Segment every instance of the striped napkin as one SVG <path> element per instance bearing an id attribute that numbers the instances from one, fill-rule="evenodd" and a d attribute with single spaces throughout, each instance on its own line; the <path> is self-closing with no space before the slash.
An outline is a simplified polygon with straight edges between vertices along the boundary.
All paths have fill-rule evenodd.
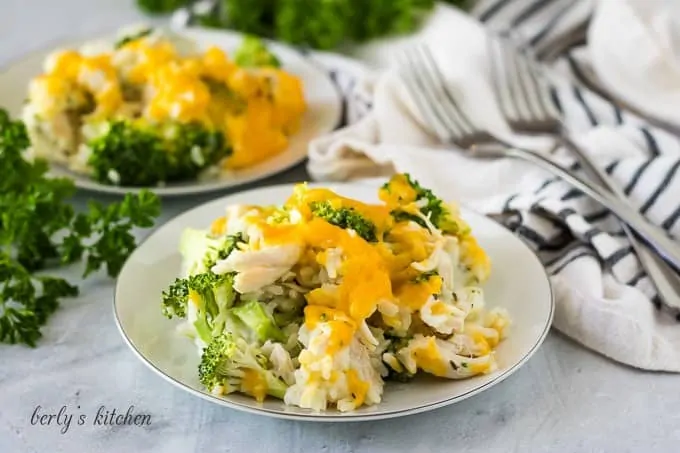
<path id="1" fill-rule="evenodd" d="M 350 77 L 343 84 L 350 125 L 311 143 L 308 170 L 316 180 L 350 180 L 385 176 L 395 171 L 406 171 L 444 196 L 455 198 L 481 212 L 519 212 L 522 220 L 508 226 L 534 249 L 549 271 L 557 297 L 557 309 L 553 326 L 580 343 L 615 360 L 642 369 L 680 372 L 680 329 L 678 312 L 661 305 L 655 288 L 643 270 L 619 224 L 608 210 L 554 177 L 522 161 L 502 159 L 489 162 L 472 159 L 435 141 L 415 119 L 418 115 L 410 110 L 396 74 L 388 70 L 356 80 Z M 680 233 L 680 186 L 680 140 L 575 83 L 579 66 L 570 55 L 583 47 L 587 21 L 594 5 L 589 0 L 494 0 L 479 3 L 472 17 L 442 6 L 418 38 L 428 42 L 449 82 L 462 94 L 462 103 L 475 121 L 501 136 L 510 134 L 494 102 L 489 77 L 489 65 L 484 39 L 485 33 L 511 28 L 546 57 L 557 51 L 561 55 L 549 69 L 554 101 L 576 139 L 613 177 L 647 217 L 677 237 Z M 510 136 L 522 145 L 547 149 L 553 142 Z M 558 158 L 577 173 L 581 169 L 565 151 Z M 555 43 L 573 42 L 568 49 L 555 50 Z M 339 80 L 342 69 L 334 69 L 334 77 Z"/>

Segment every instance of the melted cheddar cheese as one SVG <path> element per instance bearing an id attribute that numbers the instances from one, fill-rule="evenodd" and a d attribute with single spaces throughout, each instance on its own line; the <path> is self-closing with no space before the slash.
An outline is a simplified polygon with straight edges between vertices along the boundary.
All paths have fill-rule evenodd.
<path id="1" fill-rule="evenodd" d="M 488 273 L 490 264 L 486 254 L 469 231 L 460 235 L 444 232 L 430 222 L 420 223 L 394 214 L 394 208 L 419 209 L 412 184 L 404 175 L 397 175 L 380 194 L 382 204 L 371 204 L 344 197 L 330 190 L 298 185 L 282 207 L 240 205 L 231 207 L 210 225 L 210 235 L 232 234 L 236 223 L 245 241 L 234 261 L 242 265 L 252 258 L 252 273 L 266 277 L 280 266 L 282 271 L 241 294 L 262 290 L 265 298 L 269 293 L 286 298 L 285 292 L 290 288 L 296 303 L 304 301 L 298 339 L 303 348 L 293 360 L 295 382 L 286 390 L 284 402 L 314 409 L 325 409 L 328 402 L 343 411 L 380 402 L 385 370 L 375 364 L 377 360 L 398 373 L 415 374 L 420 370 L 438 377 L 457 379 L 495 370 L 494 351 L 510 321 L 503 310 L 484 311 L 481 289 L 474 284 L 458 288 L 454 278 L 456 272 L 464 273 L 467 266 L 477 278 Z M 269 391 L 261 374 L 245 371 L 240 389 L 261 401 Z M 246 76 L 242 81 L 244 90 L 257 89 Z M 360 234 L 351 228 L 375 230 L 375 235 Z M 237 270 L 237 279 L 251 270 L 244 267 Z M 325 203 L 320 211 L 314 204 L 318 202 Z"/>
<path id="2" fill-rule="evenodd" d="M 116 49 L 104 50 L 95 55 L 86 55 L 74 50 L 56 52 L 47 59 L 43 74 L 33 80 L 29 89 L 29 97 L 37 113 L 47 119 L 59 114 L 84 111 L 83 122 L 105 120 L 116 118 L 140 119 L 151 124 L 163 124 L 167 122 L 198 123 L 224 134 L 232 149 L 232 154 L 221 162 L 222 167 L 235 169 L 249 167 L 282 152 L 289 145 L 289 137 L 298 131 L 306 106 L 301 79 L 278 68 L 242 68 L 230 59 L 225 50 L 212 46 L 201 52 L 181 53 L 169 39 L 154 36 L 134 39 Z"/>

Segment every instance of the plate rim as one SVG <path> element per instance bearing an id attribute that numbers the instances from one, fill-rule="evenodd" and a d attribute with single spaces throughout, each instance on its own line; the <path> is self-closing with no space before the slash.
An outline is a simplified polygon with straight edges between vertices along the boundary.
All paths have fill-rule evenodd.
<path id="1" fill-rule="evenodd" d="M 433 403 L 422 404 L 414 407 L 375 414 L 338 413 L 337 415 L 322 415 L 311 412 L 307 414 L 296 414 L 264 408 L 255 408 L 238 402 L 228 401 L 211 394 L 197 390 L 165 373 L 144 356 L 137 348 L 126 333 L 118 316 L 117 299 L 122 271 L 145 242 L 184 215 L 188 217 L 210 203 L 217 203 L 226 198 L 266 190 L 274 190 L 294 187 L 295 183 L 283 183 L 255 188 L 214 198 L 173 216 L 143 239 L 127 259 L 115 281 L 112 305 L 112 310 L 117 328 L 124 341 L 138 359 L 155 373 L 171 384 L 204 400 L 232 409 L 252 414 L 282 419 L 312 422 L 352 422 L 381 420 L 417 414 L 445 407 L 472 397 L 503 381 L 512 375 L 526 363 L 542 345 L 551 329 L 556 307 L 555 292 L 548 271 L 535 253 L 522 241 L 518 239 L 540 266 L 548 286 L 549 296 L 549 311 L 546 323 L 536 341 L 521 359 L 489 381 L 462 394 Z M 343 187 L 359 187 L 369 190 L 371 186 L 354 183 L 332 182 L 327 183 L 309 182 L 308 186 Z M 461 210 L 480 216 L 506 229 L 502 224 L 461 203 Z"/>
<path id="2" fill-rule="evenodd" d="M 307 155 L 306 151 L 298 157 L 292 158 L 290 162 L 275 169 L 253 177 L 249 177 L 234 183 L 227 179 L 222 182 L 218 180 L 203 184 L 199 183 L 184 187 L 166 186 L 146 186 L 142 187 L 106 185 L 97 182 L 84 175 L 74 172 L 64 165 L 46 158 L 49 166 L 48 175 L 51 175 L 51 167 L 58 167 L 59 171 L 56 177 L 68 177 L 72 179 L 76 188 L 83 191 L 108 195 L 114 195 L 137 194 L 144 190 L 148 190 L 160 197 L 167 198 L 175 198 L 205 194 L 236 189 L 283 173 L 305 162 Z M 0 64 L 0 76 L 6 75 L 14 66 L 64 45 L 82 44 L 111 36 L 127 25 L 140 25 L 168 30 L 173 33 L 186 34 L 194 32 L 209 34 L 222 34 L 227 36 L 242 37 L 247 34 L 228 29 L 215 29 L 199 26 L 175 27 L 168 23 L 136 22 L 131 21 L 126 24 L 97 31 L 62 35 L 58 38 L 48 40 L 39 46 L 9 59 Z M 333 133 L 341 124 L 343 116 L 343 97 L 338 86 L 333 82 L 331 77 L 319 67 L 317 63 L 306 56 L 294 46 L 284 42 L 263 37 L 261 39 L 267 43 L 286 48 L 290 53 L 298 55 L 306 63 L 309 68 L 328 81 L 335 98 L 335 108 L 334 127 L 325 133 Z M 69 176 L 73 172 L 77 177 Z"/>

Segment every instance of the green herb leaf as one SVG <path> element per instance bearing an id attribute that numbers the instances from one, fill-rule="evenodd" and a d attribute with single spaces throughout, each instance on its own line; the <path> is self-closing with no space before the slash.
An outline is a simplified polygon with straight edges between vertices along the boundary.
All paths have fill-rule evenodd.
<path id="1" fill-rule="evenodd" d="M 24 158 L 24 152 L 30 143 L 23 123 L 11 119 L 5 110 L 0 109 L 0 187 L 0 342 L 21 343 L 34 347 L 41 334 L 41 328 L 58 307 L 61 299 L 78 295 L 78 288 L 65 280 L 39 272 L 49 267 L 73 263 L 82 259 L 86 261 L 85 276 L 105 266 L 110 276 L 115 276 L 136 245 L 132 232 L 134 228 L 150 228 L 160 211 L 160 199 L 146 190 L 136 195 L 128 194 L 121 202 L 103 206 L 93 202 L 86 213 L 76 213 L 70 202 L 75 190 L 73 181 L 63 178 L 53 178 L 46 175 L 48 164 L 42 160 L 29 161 Z"/>

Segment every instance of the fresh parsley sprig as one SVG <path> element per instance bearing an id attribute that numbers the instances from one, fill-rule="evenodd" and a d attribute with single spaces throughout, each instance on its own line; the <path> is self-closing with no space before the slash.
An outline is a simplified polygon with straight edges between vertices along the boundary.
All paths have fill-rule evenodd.
<path id="1" fill-rule="evenodd" d="M 34 347 L 41 336 L 41 328 L 58 307 L 61 299 L 78 295 L 78 287 L 63 279 L 44 274 L 47 268 L 85 261 L 84 278 L 103 267 L 109 276 L 116 276 L 127 258 L 136 246 L 133 228 L 150 228 L 160 212 L 160 200 L 152 192 L 142 191 L 138 195 L 128 194 L 122 201 L 105 206 L 92 201 L 85 212 L 77 212 L 70 203 L 76 189 L 71 179 L 47 177 L 48 164 L 42 159 L 28 160 L 25 153 L 30 144 L 25 126 L 21 121 L 13 120 L 5 110 L 0 109 L 0 206 L 0 342 L 26 344 Z"/>

